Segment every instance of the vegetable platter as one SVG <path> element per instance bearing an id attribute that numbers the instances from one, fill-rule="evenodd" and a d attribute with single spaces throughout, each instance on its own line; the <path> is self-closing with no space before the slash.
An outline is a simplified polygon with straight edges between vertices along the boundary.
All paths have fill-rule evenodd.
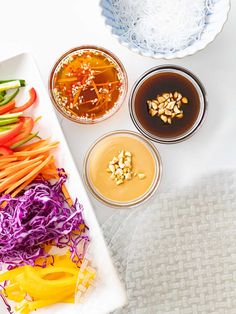
<path id="1" fill-rule="evenodd" d="M 7 292 L 9 299 L 18 302 L 23 302 L 23 309 L 27 305 L 27 310 L 18 313 L 27 313 L 35 308 L 39 314 L 58 314 L 73 313 L 106 314 L 123 305 L 127 298 L 115 271 L 94 213 L 86 193 L 54 111 L 33 59 L 29 53 L 22 53 L 0 62 L 0 163 L 2 167 L 0 171 L 0 187 L 1 193 L 11 194 L 16 199 L 9 199 L 9 196 L 1 196 L 1 224 L 9 224 L 9 217 L 17 217 L 10 227 L 13 233 L 0 239 L 0 259 L 5 263 L 0 275 L 2 291 Z M 81 278 L 90 278 L 91 285 L 80 301 L 77 292 L 72 300 L 69 292 L 71 285 L 71 276 L 78 286 L 77 272 L 79 268 Z M 76 253 L 77 243 L 70 236 L 73 232 L 76 239 L 83 236 L 84 245 L 86 252 L 80 259 Z M 23 229 L 14 229 L 19 227 L 19 219 L 26 229 L 26 224 L 33 236 L 27 240 L 20 236 Z M 44 162 L 48 168 L 38 177 L 36 171 Z M 10 313 L 4 302 L 6 298 L 0 304 L 0 313 Z M 40 216 L 34 206 L 39 206 L 39 194 L 43 210 Z M 34 245 L 39 240 L 48 244 L 43 249 Z M 30 181 L 36 173 L 35 180 L 24 189 L 24 184 Z M 66 278 L 58 276 L 60 269 L 62 274 L 72 272 Z M 80 234 L 77 229 L 73 229 L 73 224 L 82 226 Z M 47 272 L 51 269 L 58 270 L 57 276 Z M 31 210 L 29 217 L 21 217 L 27 213 L 25 207 Z M 57 225 L 53 223 L 55 219 L 65 219 Z M 25 179 L 29 171 L 32 174 L 28 181 Z M 58 234 L 63 234 L 63 238 L 55 240 Z M 13 313 L 17 308 L 10 303 Z M 64 202 L 68 205 L 61 212 Z M 48 230 L 49 223 L 55 227 Z M 4 166 L 10 159 L 10 166 Z M 38 273 L 45 276 L 38 279 Z M 48 229 L 46 233 L 39 228 Z M 21 244 L 23 238 L 26 247 Z M 5 267 L 9 268 L 5 276 Z M 40 282 L 42 289 L 37 289 Z M 61 283 L 55 287 L 54 282 Z M 84 261 L 88 262 L 83 270 L 84 265 Z M 40 305 L 34 308 L 32 304 Z M 82 135 L 78 134 L 78 141 Z M 69 242 L 70 253 L 67 246 Z M 32 291 L 33 297 L 28 291 Z"/>

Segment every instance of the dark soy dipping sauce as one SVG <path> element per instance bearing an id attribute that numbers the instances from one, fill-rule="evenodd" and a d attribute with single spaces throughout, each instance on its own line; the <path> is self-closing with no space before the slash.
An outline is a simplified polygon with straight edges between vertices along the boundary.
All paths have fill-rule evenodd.
<path id="1" fill-rule="evenodd" d="M 193 84 L 186 78 L 180 74 L 168 72 L 164 72 L 162 73 L 158 73 L 145 80 L 138 88 L 134 101 L 134 110 L 139 122 L 145 130 L 157 137 L 168 138 L 176 137 L 185 134 L 194 124 L 198 117 L 200 109 L 200 101 L 198 93 Z M 160 95 L 166 92 L 168 93 L 177 91 L 188 99 L 188 104 L 180 106 L 182 111 L 183 109 L 184 115 L 182 119 L 172 118 L 172 124 L 165 124 L 157 115 L 152 118 L 148 112 L 147 100 L 155 99 L 157 95 Z"/>

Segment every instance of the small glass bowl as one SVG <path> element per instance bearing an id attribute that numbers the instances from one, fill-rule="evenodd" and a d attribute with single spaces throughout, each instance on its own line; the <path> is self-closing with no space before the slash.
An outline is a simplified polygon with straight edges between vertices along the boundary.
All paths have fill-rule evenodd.
<path id="1" fill-rule="evenodd" d="M 164 144 L 172 144 L 180 142 L 185 140 L 192 136 L 199 128 L 202 124 L 204 120 L 206 114 L 207 106 L 207 98 L 205 89 L 203 85 L 199 79 L 192 73 L 186 69 L 182 67 L 171 65 L 165 65 L 152 68 L 143 74 L 135 83 L 131 91 L 129 101 L 129 109 L 131 118 L 135 126 L 144 136 L 153 141 Z M 169 136 L 160 136 L 156 135 L 143 126 L 138 117 L 135 108 L 136 96 L 143 84 L 149 79 L 164 73 L 172 73 L 180 76 L 187 80 L 191 85 L 196 92 L 198 96 L 199 102 L 199 111 L 196 119 L 192 125 L 182 133 L 175 136 L 167 137 Z M 143 105 L 147 106 L 146 102 L 148 99 L 145 100 Z M 167 90 L 163 90 L 163 92 L 167 92 Z"/>
<path id="2" fill-rule="evenodd" d="M 129 208 L 137 206 L 144 203 L 152 197 L 156 191 L 160 183 L 162 175 L 162 165 L 161 158 L 159 153 L 153 144 L 140 134 L 136 132 L 124 130 L 119 130 L 121 131 L 116 131 L 110 132 L 101 137 L 94 142 L 88 151 L 85 157 L 84 162 L 84 179 L 88 189 L 95 198 L 104 204 L 111 207 L 118 208 Z M 112 200 L 108 198 L 103 196 L 96 188 L 93 183 L 90 177 L 90 167 L 91 157 L 96 148 L 101 144 L 103 140 L 110 138 L 119 137 L 121 136 L 130 137 L 135 139 L 141 142 L 149 151 L 154 160 L 155 168 L 155 172 L 153 180 L 150 186 L 144 194 L 137 198 L 133 200 L 129 201 L 120 201 Z"/>
<path id="3" fill-rule="evenodd" d="M 66 118 L 74 122 L 81 124 L 92 124 L 97 123 L 103 121 L 107 119 L 116 113 L 121 107 L 126 97 L 128 89 L 128 80 L 126 70 L 121 62 L 113 53 L 106 49 L 101 47 L 90 45 L 83 45 L 85 46 L 80 46 L 72 49 L 64 53 L 56 62 L 51 71 L 49 78 L 49 85 L 48 83 L 49 93 L 50 97 L 55 108 Z M 76 117 L 69 114 L 58 104 L 54 96 L 53 90 L 54 86 L 53 81 L 54 83 L 54 76 L 57 68 L 63 59 L 67 58 L 69 55 L 82 50 L 89 50 L 101 52 L 109 57 L 116 64 L 119 69 L 122 76 L 122 92 L 116 103 L 114 105 L 108 112 L 101 116 L 96 118 L 87 118 L 76 116 Z"/>

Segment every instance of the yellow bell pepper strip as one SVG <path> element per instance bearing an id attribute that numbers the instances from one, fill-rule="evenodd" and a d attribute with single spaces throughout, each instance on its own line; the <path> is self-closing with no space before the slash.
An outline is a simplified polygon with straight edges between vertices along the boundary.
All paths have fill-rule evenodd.
<path id="1" fill-rule="evenodd" d="M 29 302 L 30 301 L 22 302 L 21 306 L 17 307 L 19 306 L 16 307 L 17 314 L 18 312 L 21 314 L 27 314 L 31 312 L 44 307 L 47 306 L 58 303 L 64 303 L 64 297 L 70 296 L 70 294 L 65 292 L 62 294 L 57 296 L 56 298 L 52 299 L 37 300 Z M 72 302 L 70 303 L 74 303 L 74 298 L 71 298 Z"/>
<path id="2" fill-rule="evenodd" d="M 71 288 L 75 290 L 75 286 L 77 281 L 77 277 L 78 271 L 73 274 L 72 276 L 68 277 L 64 275 L 62 278 L 54 280 L 48 280 L 43 278 L 39 269 L 35 270 L 30 266 L 24 266 L 25 275 L 24 277 L 25 279 L 21 284 L 22 289 L 35 299 L 44 298 L 55 298 L 58 294 L 71 289 Z M 68 270 L 64 267 L 64 274 L 68 273 Z M 55 271 L 57 272 L 57 268 Z M 42 287 L 44 287 L 43 289 L 42 291 Z"/>
<path id="3" fill-rule="evenodd" d="M 54 262 L 52 266 L 52 259 L 48 258 L 46 261 L 39 258 L 37 262 L 40 266 L 46 262 L 46 267 L 44 268 L 36 266 L 24 266 L 15 268 L 0 275 L 0 282 L 7 281 L 5 288 L 6 289 L 1 291 L 1 294 L 9 300 L 16 302 L 17 304 L 15 308 L 16 312 L 20 314 L 28 314 L 32 311 L 56 303 L 73 303 L 77 287 L 83 292 L 87 290 L 88 287 L 92 285 L 96 275 L 96 271 L 85 263 L 84 267 L 78 268 L 76 264 L 71 261 L 70 254 L 68 253 L 62 256 L 54 255 L 53 258 Z"/>
<path id="4" fill-rule="evenodd" d="M 9 271 L 3 272 L 5 273 L 0 274 L 0 282 L 3 282 L 7 280 L 13 280 L 13 277 L 14 279 L 16 275 L 20 274 L 19 268 L 14 268 L 16 269 L 13 269 Z"/>
<path id="5" fill-rule="evenodd" d="M 68 293 L 64 291 L 61 295 L 56 295 L 58 296 L 53 299 L 38 300 L 29 303 L 28 301 L 28 306 L 30 311 L 36 310 L 43 307 L 57 303 L 58 303 L 64 300 L 64 297 L 68 297 L 72 294 L 70 292 Z"/>
<path id="6" fill-rule="evenodd" d="M 20 287 L 18 283 L 14 283 L 10 285 L 5 288 L 5 293 L 7 297 L 13 301 L 17 302 L 21 302 L 22 298 L 23 300 L 25 296 L 25 293 L 20 290 Z"/>

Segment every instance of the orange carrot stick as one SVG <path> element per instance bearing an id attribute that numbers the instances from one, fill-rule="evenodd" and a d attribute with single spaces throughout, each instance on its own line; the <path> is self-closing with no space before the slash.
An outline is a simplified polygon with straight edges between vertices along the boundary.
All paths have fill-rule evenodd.
<path id="1" fill-rule="evenodd" d="M 52 155 L 49 155 L 45 161 L 39 163 L 41 164 L 39 165 L 32 170 L 34 171 L 32 171 L 25 176 L 23 178 L 16 182 L 8 188 L 5 192 L 5 194 L 8 194 L 13 191 L 19 186 L 26 181 L 34 176 L 39 174 L 40 172 L 50 161 L 52 157 Z"/>
<path id="2" fill-rule="evenodd" d="M 42 153 L 46 152 L 52 149 L 57 147 L 59 143 L 60 142 L 55 142 L 51 144 L 41 148 L 39 148 L 35 150 L 27 151 L 22 151 L 16 152 L 15 151 L 14 156 L 21 157 L 36 155 Z"/>
<path id="3" fill-rule="evenodd" d="M 99 101 L 95 104 L 97 105 L 93 107 L 95 108 L 92 108 L 86 111 L 89 112 L 95 112 L 103 106 L 104 106 L 104 105 L 106 101 L 107 100 L 103 101 L 101 103 L 101 100 L 99 105 Z"/>
<path id="4" fill-rule="evenodd" d="M 23 162 L 25 162 L 31 159 L 29 157 L 25 158 L 25 156 L 22 160 L 18 160 L 7 164 L 3 167 L 5 168 L 3 170 L 0 166 L 1 171 L 0 172 L 5 170 L 13 166 L 18 165 Z M 42 157 L 44 156 L 42 155 L 41 155 Z"/>
<path id="5" fill-rule="evenodd" d="M 83 86 L 87 79 L 87 76 L 85 76 L 82 80 L 81 85 L 78 90 L 73 100 L 73 104 L 74 106 L 77 102 L 83 88 Z"/>
<path id="6" fill-rule="evenodd" d="M 0 170 L 5 169 L 5 167 L 9 165 L 13 165 L 14 163 L 15 162 L 10 162 L 10 163 L 7 161 L 3 163 L 0 163 Z"/>
<path id="7" fill-rule="evenodd" d="M 35 163 L 34 164 L 27 167 L 19 171 L 6 179 L 1 183 L 0 184 L 0 193 L 7 189 L 11 184 L 13 184 L 23 177 L 27 175 L 32 170 L 37 166 L 43 163 L 40 161 L 39 161 Z"/>
<path id="8" fill-rule="evenodd" d="M 18 194 L 27 186 L 39 175 L 37 174 L 36 174 L 27 180 L 16 189 L 11 195 L 13 197 L 14 197 Z"/>
<path id="9" fill-rule="evenodd" d="M 68 78 L 62 78 L 57 80 L 58 83 L 71 82 L 77 81 L 78 80 L 77 77 L 72 77 Z"/>
<path id="10" fill-rule="evenodd" d="M 46 140 L 40 140 L 36 142 L 26 145 L 20 147 L 15 149 L 15 151 L 22 151 L 34 149 L 41 147 L 48 144 L 49 139 L 44 139 Z"/>
<path id="11" fill-rule="evenodd" d="M 81 86 L 75 96 L 73 100 L 73 104 L 74 106 L 77 102 L 79 97 L 82 90 L 82 86 Z"/>
<path id="12" fill-rule="evenodd" d="M 100 101 L 100 97 L 101 97 L 98 90 L 96 85 L 94 81 L 92 79 L 92 86 L 93 86 L 98 99 L 98 103 Z"/>
<path id="13" fill-rule="evenodd" d="M 91 67 L 91 70 L 101 69 L 112 68 L 115 66 L 113 65 L 109 65 L 105 66 L 99 66 Z"/>
<path id="14" fill-rule="evenodd" d="M 1 158 L 0 156 L 0 163 L 9 162 L 17 160 L 17 158 L 12 155 L 8 157 L 3 157 Z"/>
<path id="15" fill-rule="evenodd" d="M 5 170 L 0 172 L 0 178 L 2 178 L 6 176 L 12 174 L 10 173 L 15 173 L 22 169 L 23 168 L 30 165 L 35 164 L 35 162 L 40 161 L 42 158 L 42 156 L 39 156 L 39 157 L 29 160 L 28 160 L 21 162 L 16 163 L 16 164 L 6 168 Z"/>
<path id="16" fill-rule="evenodd" d="M 73 202 L 65 185 L 64 183 L 62 186 L 62 191 L 67 202 L 68 202 L 69 206 L 72 206 L 73 204 Z"/>

